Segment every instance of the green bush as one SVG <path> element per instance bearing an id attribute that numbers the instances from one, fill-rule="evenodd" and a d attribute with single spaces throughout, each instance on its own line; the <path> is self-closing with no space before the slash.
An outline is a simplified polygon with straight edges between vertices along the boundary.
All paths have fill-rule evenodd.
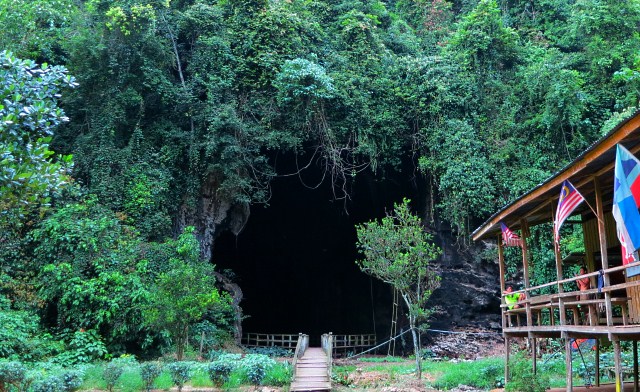
<path id="1" fill-rule="evenodd" d="M 64 366 L 68 366 L 75 365 L 79 363 L 88 363 L 95 360 L 103 359 L 108 352 L 105 345 L 96 331 L 91 330 L 87 331 L 81 330 L 64 336 L 69 341 L 67 350 L 54 358 L 53 361 Z"/>
<path id="2" fill-rule="evenodd" d="M 518 352 L 509 363 L 510 373 L 510 377 L 509 381 L 505 386 L 505 392 L 543 392 L 550 387 L 549 377 L 545 374 L 534 374 L 531 362 L 526 356 L 526 352 Z"/>
<path id="3" fill-rule="evenodd" d="M 170 373 L 172 381 L 178 388 L 178 391 L 181 392 L 184 385 L 190 378 L 191 368 L 190 364 L 183 362 L 175 362 L 168 365 L 167 367 Z"/>
<path id="4" fill-rule="evenodd" d="M 122 364 L 116 361 L 112 361 L 106 365 L 103 371 L 103 377 L 107 385 L 107 389 L 109 392 L 113 391 L 113 389 L 118 380 L 124 371 L 124 368 Z"/>
<path id="5" fill-rule="evenodd" d="M 68 370 L 63 373 L 60 377 L 62 380 L 63 387 L 66 392 L 72 392 L 78 390 L 82 384 L 83 380 L 83 375 L 81 371 L 75 370 Z"/>
<path id="6" fill-rule="evenodd" d="M 35 382 L 32 386 L 32 392 L 66 392 L 65 387 L 64 381 L 62 377 L 53 375 L 43 379 L 39 380 Z"/>
<path id="7" fill-rule="evenodd" d="M 54 340 L 49 334 L 42 332 L 39 328 L 39 318 L 30 312 L 11 309 L 9 300 L 4 296 L 0 294 L 0 337 L 0 357 L 16 360 L 27 361 L 36 361 L 53 355 L 63 350 L 62 343 Z"/>
<path id="8" fill-rule="evenodd" d="M 22 363 L 15 361 L 5 361 L 0 363 L 0 391 L 4 391 L 8 389 L 10 385 L 19 390 L 26 378 L 26 367 Z"/>
<path id="9" fill-rule="evenodd" d="M 213 384 L 219 387 L 229 380 L 229 376 L 236 366 L 234 362 L 221 359 L 210 363 L 208 367 L 208 371 L 209 377 Z"/>
<path id="10" fill-rule="evenodd" d="M 260 385 L 264 379 L 268 371 L 275 366 L 276 362 L 271 358 L 265 355 L 257 354 L 248 354 L 241 360 L 241 367 L 247 380 L 254 385 Z"/>
<path id="11" fill-rule="evenodd" d="M 140 370 L 141 376 L 143 380 L 145 389 L 148 392 L 152 389 L 154 381 L 159 377 L 162 372 L 162 366 L 158 363 L 151 362 L 147 362 L 140 366 Z"/>
<path id="12" fill-rule="evenodd" d="M 260 354 L 265 355 L 271 357 L 293 357 L 293 351 L 285 348 L 274 346 L 270 347 L 257 347 L 251 348 L 247 351 L 253 354 Z"/>

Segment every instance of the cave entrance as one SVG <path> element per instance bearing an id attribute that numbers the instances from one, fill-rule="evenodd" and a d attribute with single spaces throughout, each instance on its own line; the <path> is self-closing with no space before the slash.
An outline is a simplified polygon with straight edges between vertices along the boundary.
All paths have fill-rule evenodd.
<path id="1" fill-rule="evenodd" d="M 272 183 L 272 196 L 267 206 L 252 205 L 250 217 L 244 229 L 237 237 L 230 233 L 223 233 L 216 241 L 212 258 L 218 271 L 231 270 L 245 297 L 241 304 L 246 318 L 243 322 L 243 333 L 309 333 L 312 345 L 318 345 L 321 333 L 348 334 L 376 333 L 379 340 L 387 336 L 391 317 L 392 291 L 389 286 L 361 272 L 355 262 L 357 258 L 355 224 L 383 216 L 385 210 L 404 197 L 413 195 L 406 193 L 412 188 L 408 180 L 403 184 L 393 181 L 374 180 L 370 175 L 359 175 L 352 188 L 350 201 L 345 205 L 343 200 L 333 200 L 333 194 L 328 180 L 315 189 L 303 184 L 318 184 L 308 177 L 320 178 L 320 172 L 300 178 L 296 176 L 275 178 Z"/>

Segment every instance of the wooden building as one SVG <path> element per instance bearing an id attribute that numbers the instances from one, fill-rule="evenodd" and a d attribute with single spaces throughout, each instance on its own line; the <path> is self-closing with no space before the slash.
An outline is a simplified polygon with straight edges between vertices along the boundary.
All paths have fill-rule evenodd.
<path id="1" fill-rule="evenodd" d="M 572 391 L 571 340 L 578 338 L 593 338 L 600 343 L 610 341 L 614 348 L 616 391 L 623 391 L 622 375 L 624 370 L 621 361 L 621 341 L 633 341 L 635 390 L 638 391 L 638 373 L 637 342 L 640 337 L 640 275 L 631 277 L 634 266 L 637 270 L 640 262 L 622 265 L 621 247 L 616 234 L 616 225 L 612 215 L 613 187 L 616 145 L 620 144 L 638 157 L 640 150 L 640 112 L 636 112 L 556 174 L 495 214 L 472 234 L 473 240 L 498 241 L 501 293 L 505 291 L 505 273 L 504 250 L 501 238 L 501 222 L 521 236 L 523 287 L 520 292 L 524 294 L 518 308 L 509 309 L 502 294 L 502 323 L 507 359 L 511 341 L 516 338 L 528 338 L 534 351 L 539 338 L 563 338 L 567 360 L 566 367 L 567 391 Z M 581 225 L 584 235 L 585 253 L 578 258 L 587 266 L 587 274 L 573 277 L 568 268 L 571 258 L 562 259 L 560 251 L 551 238 L 548 250 L 552 249 L 556 259 L 547 261 L 556 268 L 556 280 L 535 286 L 530 285 L 530 229 L 541 224 L 551 227 L 555 217 L 561 186 L 568 179 L 584 197 L 586 202 L 581 203 L 565 224 Z M 587 291 L 576 291 L 576 279 L 590 277 L 592 287 Z M 599 355 L 596 355 L 596 386 L 600 386 L 599 373 Z M 504 378 L 508 380 L 508 360 Z M 533 363 L 535 372 L 536 362 L 534 354 Z"/>

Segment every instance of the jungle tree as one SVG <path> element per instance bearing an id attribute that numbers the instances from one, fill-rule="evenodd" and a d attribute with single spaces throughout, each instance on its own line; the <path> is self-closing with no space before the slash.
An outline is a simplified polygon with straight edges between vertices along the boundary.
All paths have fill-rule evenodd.
<path id="1" fill-rule="evenodd" d="M 413 339 L 417 377 L 421 379 L 421 360 L 417 327 L 419 322 L 427 318 L 431 311 L 425 306 L 433 291 L 439 286 L 440 277 L 430 264 L 440 253 L 439 247 L 431 242 L 432 236 L 426 232 L 419 217 L 411 213 L 408 199 L 404 199 L 401 204 L 395 204 L 393 211 L 379 221 L 374 220 L 356 226 L 358 240 L 357 246 L 365 258 L 355 261 L 362 271 L 392 285 L 400 294 L 408 309 L 408 315 Z"/>

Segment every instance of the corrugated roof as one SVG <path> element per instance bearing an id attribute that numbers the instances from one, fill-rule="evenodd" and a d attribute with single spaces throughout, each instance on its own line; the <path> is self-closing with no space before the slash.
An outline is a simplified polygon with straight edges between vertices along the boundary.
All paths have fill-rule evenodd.
<path id="1" fill-rule="evenodd" d="M 499 221 L 503 221 L 513 230 L 521 228 L 521 219 L 525 219 L 530 226 L 541 223 L 553 221 L 561 183 L 565 180 L 569 180 L 583 195 L 595 209 L 595 185 L 593 179 L 598 178 L 603 196 L 604 211 L 610 210 L 612 199 L 613 177 L 613 166 L 615 158 L 615 145 L 620 143 L 635 154 L 640 148 L 640 109 L 632 115 L 621 122 L 604 136 L 593 144 L 570 163 L 542 183 L 538 185 L 516 200 L 510 203 L 494 214 L 471 234 L 474 241 L 500 235 Z M 592 214 L 588 206 L 583 203 L 577 211 L 587 215 Z"/>

